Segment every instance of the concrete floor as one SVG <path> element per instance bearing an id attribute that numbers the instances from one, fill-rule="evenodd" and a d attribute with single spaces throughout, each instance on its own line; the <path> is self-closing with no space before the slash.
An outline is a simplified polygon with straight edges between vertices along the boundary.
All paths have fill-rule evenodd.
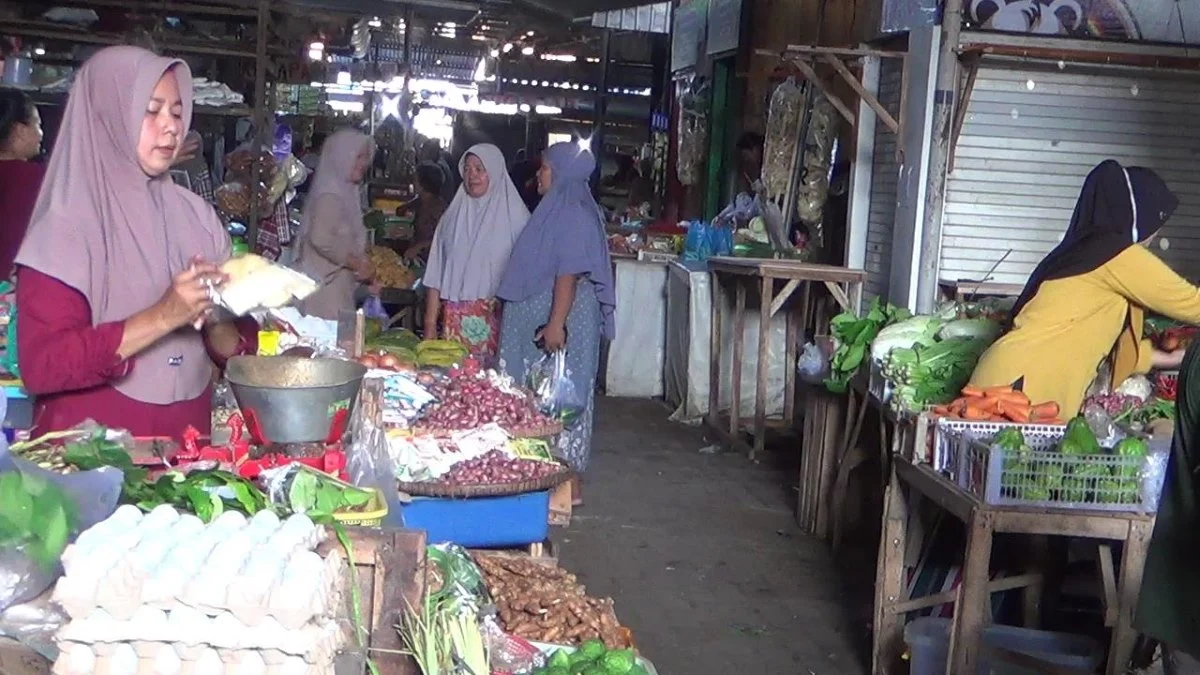
<path id="1" fill-rule="evenodd" d="M 576 512 L 570 527 L 554 534 L 562 564 L 577 573 L 592 594 L 614 597 L 619 619 L 633 631 L 638 647 L 663 675 L 854 675 L 865 672 L 862 656 L 869 629 L 873 554 L 849 555 L 835 564 L 827 544 L 800 533 L 793 517 L 796 458 L 774 455 L 781 468 L 751 463 L 742 455 L 701 453 L 710 443 L 701 429 L 671 423 L 666 408 L 659 402 L 601 398 L 598 403 L 592 458 L 584 487 L 586 505 Z"/>

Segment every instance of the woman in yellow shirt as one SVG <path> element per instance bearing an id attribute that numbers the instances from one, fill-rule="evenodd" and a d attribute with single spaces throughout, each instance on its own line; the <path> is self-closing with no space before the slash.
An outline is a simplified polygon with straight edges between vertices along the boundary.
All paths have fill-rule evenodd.
<path id="1" fill-rule="evenodd" d="M 1179 367 L 1183 352 L 1167 353 L 1156 350 L 1142 336 L 1145 309 L 1188 323 L 1200 324 L 1200 289 L 1188 283 L 1146 248 L 1179 203 L 1159 176 L 1147 168 L 1122 166 L 1114 160 L 1105 160 L 1087 176 L 1064 240 L 1037 266 L 1013 309 L 1013 327 L 984 353 L 970 380 L 974 387 L 1009 385 L 1023 379 L 1023 390 L 1033 401 L 1057 401 L 1064 419 L 1076 415 L 1102 361 L 1110 357 L 1113 387 L 1132 374 Z"/>

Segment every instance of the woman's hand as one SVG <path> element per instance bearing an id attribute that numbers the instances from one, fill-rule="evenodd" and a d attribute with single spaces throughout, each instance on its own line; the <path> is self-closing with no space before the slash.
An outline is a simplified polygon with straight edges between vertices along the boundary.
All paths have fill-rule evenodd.
<path id="1" fill-rule="evenodd" d="M 1186 351 L 1185 349 L 1179 349 L 1169 352 L 1161 351 L 1156 349 L 1152 353 L 1152 368 L 1158 370 L 1175 370 L 1179 368 L 1181 364 Z"/>
<path id="2" fill-rule="evenodd" d="M 552 353 L 560 351 L 564 349 L 566 345 L 566 333 L 565 326 L 556 322 L 550 322 L 534 337 L 544 341 L 544 347 L 546 351 Z"/>
<path id="3" fill-rule="evenodd" d="M 186 270 L 175 276 L 170 287 L 156 305 L 158 317 L 168 332 L 189 324 L 199 326 L 214 306 L 210 286 L 219 286 L 226 281 L 226 277 L 217 266 L 195 257 Z"/>
<path id="4" fill-rule="evenodd" d="M 355 276 L 358 281 L 368 282 L 372 280 L 374 272 L 368 259 L 360 256 L 350 256 L 347 266 L 354 272 Z"/>

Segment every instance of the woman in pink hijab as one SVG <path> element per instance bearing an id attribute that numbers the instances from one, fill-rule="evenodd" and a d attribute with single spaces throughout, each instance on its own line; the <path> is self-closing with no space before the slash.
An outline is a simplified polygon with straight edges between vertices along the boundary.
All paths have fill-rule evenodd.
<path id="1" fill-rule="evenodd" d="M 214 357 L 228 357 L 244 345 L 232 323 L 210 323 L 211 300 L 205 284 L 224 282 L 216 264 L 230 256 L 230 242 L 212 207 L 200 197 L 174 184 L 168 176 L 188 130 L 192 111 L 192 77 L 186 64 L 139 48 L 123 46 L 103 49 L 79 70 L 24 242 L 17 256 L 18 359 L 25 388 L 38 399 L 34 422 L 37 433 L 69 428 L 88 418 L 109 426 L 127 429 L 137 436 L 179 436 L 189 424 L 207 433 L 210 427 L 210 389 Z"/>
<path id="2" fill-rule="evenodd" d="M 355 307 L 355 294 L 360 282 L 369 282 L 372 275 L 366 253 L 367 238 L 363 218 L 359 185 L 365 177 L 373 147 L 370 137 L 353 129 L 342 129 L 329 136 L 323 145 L 317 169 L 303 212 L 297 256 L 296 268 L 322 283 L 322 288 L 301 303 L 304 314 L 335 320 L 341 311 L 353 311 Z"/>

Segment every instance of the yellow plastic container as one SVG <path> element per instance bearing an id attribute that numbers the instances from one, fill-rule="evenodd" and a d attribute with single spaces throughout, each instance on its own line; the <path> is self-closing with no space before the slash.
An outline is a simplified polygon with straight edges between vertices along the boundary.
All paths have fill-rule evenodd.
<path id="1" fill-rule="evenodd" d="M 389 511 L 386 500 L 381 492 L 374 487 L 367 490 L 373 494 L 363 510 L 351 512 L 337 513 L 333 514 L 333 518 L 341 524 L 348 526 L 379 527 Z"/>

